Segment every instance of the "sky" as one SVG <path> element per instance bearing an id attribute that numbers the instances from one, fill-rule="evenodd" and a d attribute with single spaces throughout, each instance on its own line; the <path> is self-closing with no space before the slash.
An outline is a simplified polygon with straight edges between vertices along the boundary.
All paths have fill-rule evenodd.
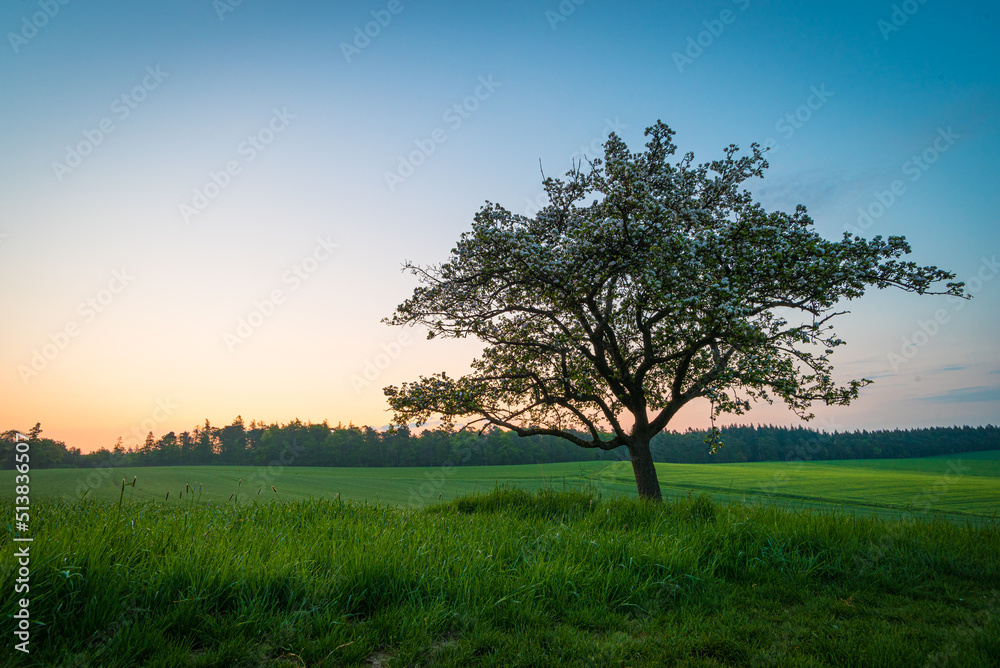
<path id="1" fill-rule="evenodd" d="M 836 330 L 847 343 L 832 357 L 839 377 L 875 379 L 851 407 L 817 407 L 816 428 L 843 430 L 1000 423 L 1000 279 L 1000 194 L 995 157 L 1000 154 L 1000 53 L 995 39 L 1000 18 L 994 3 L 921 1 L 820 3 L 742 0 L 616 3 L 586 0 L 474 3 L 391 0 L 327 3 L 287 0 L 163 0 L 128 4 L 98 0 L 10 0 L 0 10 L 0 271 L 4 316 L 0 332 L 0 428 L 26 431 L 39 421 L 45 434 L 87 451 L 211 422 L 312 420 L 384 426 L 391 419 L 381 388 L 442 370 L 459 375 L 479 350 L 475 342 L 434 339 L 381 323 L 417 284 L 401 264 L 442 262 L 486 200 L 529 215 L 544 203 L 540 174 L 562 175 L 576 158 L 598 156 L 609 131 L 640 150 L 644 128 L 662 120 L 675 130 L 680 154 L 691 150 L 699 162 L 717 159 L 728 144 L 769 146 L 770 170 L 750 187 L 768 210 L 807 206 L 822 236 L 905 234 L 916 262 L 950 269 L 967 282 L 973 301 L 876 290 L 849 305 Z M 764 406 L 724 422 L 799 424 L 783 406 Z M 709 405 L 694 403 L 668 428 L 708 427 Z"/>

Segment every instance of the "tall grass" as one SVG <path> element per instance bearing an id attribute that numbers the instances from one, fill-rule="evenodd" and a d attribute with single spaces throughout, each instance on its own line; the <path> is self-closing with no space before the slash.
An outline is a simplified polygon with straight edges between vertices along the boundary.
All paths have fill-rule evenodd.
<path id="1" fill-rule="evenodd" d="M 582 492 L 502 488 L 438 505 L 421 512 L 334 500 L 208 506 L 183 500 L 170 503 L 44 502 L 34 508 L 31 587 L 32 654 L 17 657 L 9 640 L 0 651 L 12 665 L 142 666 L 491 665 L 881 666 L 996 665 L 1000 650 L 1000 529 L 994 524 L 967 526 L 938 522 L 892 522 L 823 512 L 790 512 L 771 506 L 720 505 L 703 496 L 655 504 Z M 2 538 L 1 591 L 14 590 L 14 548 L 9 531 Z"/>

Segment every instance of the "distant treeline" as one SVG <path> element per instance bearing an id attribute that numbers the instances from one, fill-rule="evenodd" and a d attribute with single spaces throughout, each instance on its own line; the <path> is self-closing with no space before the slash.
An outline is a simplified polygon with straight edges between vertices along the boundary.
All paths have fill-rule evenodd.
<path id="1" fill-rule="evenodd" d="M 141 446 L 123 447 L 120 437 L 112 449 L 103 448 L 86 454 L 59 441 L 42 437 L 39 423 L 28 433 L 31 468 L 83 468 L 87 467 L 200 465 L 386 467 L 468 465 L 503 465 L 628 459 L 624 447 L 613 451 L 581 448 L 556 437 L 541 436 L 522 438 L 498 429 L 485 434 L 428 430 L 416 435 L 404 427 L 393 433 L 366 427 L 306 423 L 296 420 L 284 425 L 252 422 L 247 426 L 239 416 L 228 427 L 214 427 L 208 421 L 190 431 L 168 433 L 156 440 L 151 432 Z M 1000 427 L 990 425 L 983 427 L 957 427 L 824 433 L 801 427 L 735 426 L 721 429 L 724 446 L 712 455 L 707 450 L 704 431 L 663 432 L 653 440 L 652 451 L 656 462 L 693 463 L 924 457 L 956 453 L 1000 449 Z M 0 433 L 0 461 L 4 469 L 14 468 L 15 431 Z"/>

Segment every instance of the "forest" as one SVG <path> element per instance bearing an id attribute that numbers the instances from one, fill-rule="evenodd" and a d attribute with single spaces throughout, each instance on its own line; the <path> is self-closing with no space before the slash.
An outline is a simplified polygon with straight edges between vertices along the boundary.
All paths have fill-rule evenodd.
<path id="1" fill-rule="evenodd" d="M 120 437 L 113 447 L 86 453 L 43 435 L 40 423 L 28 432 L 32 468 L 77 468 L 119 466 L 231 465 L 254 466 L 403 467 L 412 466 L 504 465 L 628 459 L 625 447 L 610 451 L 582 448 L 555 436 L 520 437 L 498 428 L 483 434 L 442 429 L 427 429 L 417 434 L 405 427 L 395 430 L 379 430 L 366 426 L 303 422 L 297 419 L 285 424 L 246 423 L 239 416 L 228 426 L 216 427 L 207 422 L 188 431 L 166 433 L 158 439 L 150 432 L 142 445 L 124 446 Z M 688 463 L 790 461 L 920 457 L 1000 449 L 1000 426 L 963 426 L 826 433 L 802 427 L 756 425 L 720 428 L 722 447 L 710 453 L 710 431 L 662 432 L 653 439 L 652 452 L 655 462 Z M 0 468 L 13 469 L 16 430 L 0 433 Z"/>

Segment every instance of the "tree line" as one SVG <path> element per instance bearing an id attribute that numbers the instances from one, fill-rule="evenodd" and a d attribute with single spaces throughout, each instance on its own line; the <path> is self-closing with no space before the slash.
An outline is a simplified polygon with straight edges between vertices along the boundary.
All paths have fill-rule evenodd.
<path id="1" fill-rule="evenodd" d="M 494 429 L 482 434 L 436 429 L 415 433 L 405 427 L 392 431 L 363 426 L 293 421 L 286 424 L 245 423 L 239 416 L 229 426 L 217 427 L 207 422 L 188 431 L 166 433 L 157 440 L 150 431 L 143 444 L 125 447 L 120 437 L 114 446 L 86 453 L 43 435 L 40 423 L 28 432 L 32 468 L 79 468 L 113 466 L 176 466 L 180 465 L 295 466 L 386 467 L 465 465 L 505 465 L 567 462 L 628 460 L 627 450 L 584 449 L 559 437 L 539 435 L 520 438 L 509 431 Z M 662 432 L 652 440 L 651 451 L 655 462 L 690 463 L 784 461 L 921 457 L 1000 449 L 1000 427 L 991 425 L 824 433 L 803 427 L 759 426 L 721 427 L 722 447 L 712 453 L 707 445 L 709 431 Z M 0 463 L 5 470 L 14 468 L 15 430 L 0 433 Z"/>

